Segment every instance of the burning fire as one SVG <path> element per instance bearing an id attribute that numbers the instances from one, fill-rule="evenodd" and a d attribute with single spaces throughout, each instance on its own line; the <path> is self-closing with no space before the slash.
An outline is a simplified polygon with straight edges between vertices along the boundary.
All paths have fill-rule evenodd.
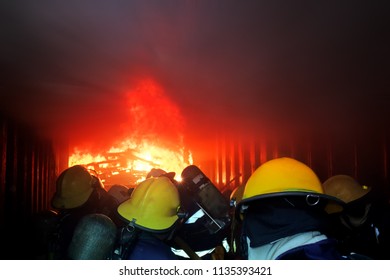
<path id="1" fill-rule="evenodd" d="M 129 119 L 119 125 L 125 129 L 124 135 L 131 135 L 120 139 L 116 139 L 110 149 L 93 153 L 75 147 L 69 159 L 69 166 L 80 164 L 90 169 L 95 170 L 105 185 L 121 184 L 132 186 L 145 179 L 148 172 L 153 168 L 159 168 L 169 172 L 176 172 L 175 180 L 180 180 L 180 175 L 183 169 L 188 165 L 193 164 L 191 152 L 186 149 L 182 143 L 183 120 L 176 105 L 169 100 L 165 95 L 163 90 L 151 78 L 140 82 L 138 86 L 135 90 L 129 92 L 127 107 Z"/>

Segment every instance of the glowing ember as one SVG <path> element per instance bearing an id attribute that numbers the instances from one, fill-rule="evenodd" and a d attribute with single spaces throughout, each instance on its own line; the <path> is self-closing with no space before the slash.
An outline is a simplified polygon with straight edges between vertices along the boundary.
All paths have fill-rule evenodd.
<path id="1" fill-rule="evenodd" d="M 153 81 L 148 79 L 140 82 L 136 89 L 128 93 L 128 108 L 129 119 L 120 125 L 125 130 L 123 135 L 131 135 L 112 142 L 116 143 L 107 151 L 101 151 L 94 153 L 83 151 L 78 148 L 74 148 L 73 152 L 69 158 L 69 166 L 80 164 L 96 171 L 105 185 L 119 184 L 130 185 L 134 185 L 145 179 L 148 172 L 153 168 L 159 168 L 169 172 L 176 172 L 175 180 L 180 180 L 180 174 L 185 167 L 193 163 L 191 153 L 187 151 L 182 143 L 183 120 L 178 109 L 164 94 L 164 91 Z"/>

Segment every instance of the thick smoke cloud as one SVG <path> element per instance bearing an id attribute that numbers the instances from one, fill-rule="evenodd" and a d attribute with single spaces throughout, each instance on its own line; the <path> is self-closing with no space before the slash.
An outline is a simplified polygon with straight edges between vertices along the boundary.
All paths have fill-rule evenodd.
<path id="1" fill-rule="evenodd" d="M 84 139 L 105 142 L 122 132 L 117 124 L 127 118 L 125 104 L 126 93 L 133 89 L 141 78 L 152 78 L 163 87 L 169 99 L 177 104 L 187 122 L 187 134 L 193 141 L 205 139 L 211 133 L 223 132 L 242 135 L 262 131 L 325 130 L 360 127 L 387 127 L 389 116 L 388 110 L 389 78 L 389 3 L 356 1 L 352 4 L 329 1 L 9 1 L 1 4 L 0 21 L 1 47 L 1 100 L 0 111 L 32 124 L 45 132 L 72 139 L 76 142 Z"/>

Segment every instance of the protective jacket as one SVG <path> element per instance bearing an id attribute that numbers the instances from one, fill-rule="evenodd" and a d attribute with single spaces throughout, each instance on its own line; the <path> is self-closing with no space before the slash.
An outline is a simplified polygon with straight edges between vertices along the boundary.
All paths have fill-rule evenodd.
<path id="1" fill-rule="evenodd" d="M 151 234 L 147 232 L 141 232 L 133 245 L 126 259 L 133 260 L 177 260 L 178 258 L 172 251 L 170 246 L 163 241 L 159 239 Z"/>

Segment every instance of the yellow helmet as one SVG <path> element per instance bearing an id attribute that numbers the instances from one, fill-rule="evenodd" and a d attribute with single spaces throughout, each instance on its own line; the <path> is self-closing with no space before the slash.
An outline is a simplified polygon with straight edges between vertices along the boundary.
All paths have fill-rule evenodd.
<path id="1" fill-rule="evenodd" d="M 176 187 L 169 178 L 163 176 L 161 177 L 152 177 L 140 183 L 133 191 L 130 198 L 119 205 L 117 210 L 118 210 L 119 215 L 127 221 L 142 229 L 152 231 L 165 231 L 172 227 L 178 219 L 178 212 L 180 205 L 179 193 Z"/>
<path id="2" fill-rule="evenodd" d="M 87 169 L 80 165 L 75 165 L 63 171 L 57 179 L 56 184 L 56 191 L 52 199 L 52 206 L 57 209 L 70 209 L 78 207 L 82 205 L 87 201 L 94 189 L 95 180 Z"/>
<path id="3" fill-rule="evenodd" d="M 327 179 L 323 184 L 323 188 L 325 193 L 329 195 L 333 196 L 347 203 L 354 201 L 364 196 L 370 192 L 371 188 L 367 186 L 359 184 L 357 180 L 350 176 L 346 175 L 336 175 Z"/>
<path id="4" fill-rule="evenodd" d="M 242 199 L 239 205 L 247 204 L 249 202 L 262 198 L 280 196 L 288 196 L 292 195 L 299 196 L 306 196 L 308 204 L 315 204 L 322 198 L 329 200 L 334 200 L 338 204 L 342 204 L 342 202 L 333 197 L 324 194 L 320 180 L 312 169 L 304 163 L 288 157 L 279 158 L 273 159 L 259 166 L 249 178 L 245 186 Z M 308 201 L 311 197 L 312 201 Z"/>

